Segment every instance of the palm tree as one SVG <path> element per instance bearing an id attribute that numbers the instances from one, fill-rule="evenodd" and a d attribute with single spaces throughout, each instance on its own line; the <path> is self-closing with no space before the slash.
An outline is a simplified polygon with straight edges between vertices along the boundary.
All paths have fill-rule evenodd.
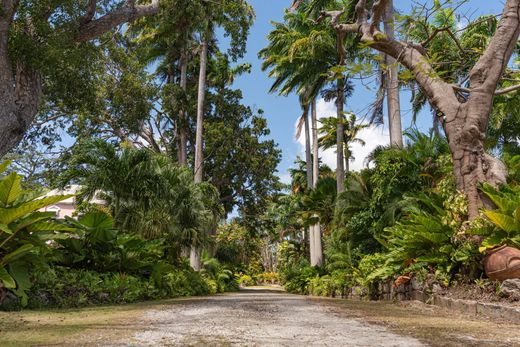
<path id="1" fill-rule="evenodd" d="M 311 163 L 311 128 L 313 133 L 312 137 L 316 138 L 316 118 L 315 101 L 319 92 L 327 82 L 326 74 L 333 67 L 334 63 L 330 58 L 334 56 L 336 48 L 332 31 L 326 27 L 317 27 L 304 10 L 286 14 L 284 23 L 274 23 L 275 28 L 269 35 L 269 45 L 260 52 L 259 56 L 264 59 L 263 70 L 270 69 L 269 76 L 276 78 L 271 88 L 271 92 L 277 91 L 282 95 L 286 95 L 294 91 L 300 96 L 300 103 L 303 113 L 298 123 L 297 138 L 301 133 L 302 129 L 305 129 L 305 140 L 307 172 L 307 184 L 308 188 L 313 188 L 319 173 L 319 154 L 315 143 L 313 163 Z M 319 225 L 312 225 L 310 231 L 311 265 L 321 265 L 322 261 L 321 238 L 321 231 Z M 313 122 L 312 128 L 309 123 L 309 114 L 310 110 Z"/>
<path id="2" fill-rule="evenodd" d="M 195 184 L 190 170 L 175 164 L 167 156 L 155 154 L 151 150 L 128 148 L 119 149 L 101 140 L 84 144 L 73 156 L 69 168 L 62 177 L 63 185 L 73 180 L 83 185 L 79 196 L 85 199 L 91 198 L 98 192 L 103 192 L 102 196 L 107 202 L 112 212 L 117 227 L 126 232 L 139 234 L 148 238 L 166 237 L 174 243 L 188 247 L 192 245 L 199 247 L 205 242 L 209 231 L 213 230 L 222 213 L 216 189 L 208 183 Z"/>
<path id="3" fill-rule="evenodd" d="M 254 16 L 254 12 L 252 8 L 246 1 L 240 0 L 235 0 L 222 3 L 204 2 L 204 12 L 206 19 L 202 21 L 200 53 L 200 66 L 198 86 L 197 114 L 196 127 L 194 174 L 195 183 L 203 183 L 203 166 L 204 162 L 203 147 L 204 116 L 205 106 L 205 97 L 207 85 L 206 79 L 208 62 L 208 48 L 209 42 L 213 41 L 214 33 L 214 26 L 219 25 L 223 27 L 231 37 L 231 43 L 230 54 L 234 60 L 243 55 L 247 36 L 247 32 L 252 24 Z M 201 249 L 193 244 L 190 251 L 190 265 L 198 272 L 201 268 Z"/>
<path id="4" fill-rule="evenodd" d="M 343 143 L 344 157 L 346 172 L 349 173 L 349 162 L 353 157 L 350 145 L 354 143 L 358 143 L 364 146 L 365 142 L 358 137 L 360 131 L 369 127 L 367 124 L 361 124 L 356 122 L 356 116 L 353 114 L 349 114 L 348 118 L 343 120 L 343 137 L 344 141 Z M 337 148 L 336 139 L 337 141 L 336 131 L 339 121 L 336 117 L 321 118 L 319 121 L 322 125 L 319 131 L 321 135 L 318 139 L 318 144 L 324 149 Z"/>
<path id="5" fill-rule="evenodd" d="M 402 131 L 400 107 L 399 92 L 398 69 L 397 60 L 387 55 L 386 54 L 385 59 L 388 66 L 387 71 L 387 77 L 385 78 L 388 109 L 388 122 L 390 133 L 390 142 L 392 146 L 403 147 L 403 135 Z M 393 40 L 395 35 L 394 22 L 394 13 L 393 0 L 387 0 L 384 16 L 384 27 L 385 33 L 391 41 Z"/>

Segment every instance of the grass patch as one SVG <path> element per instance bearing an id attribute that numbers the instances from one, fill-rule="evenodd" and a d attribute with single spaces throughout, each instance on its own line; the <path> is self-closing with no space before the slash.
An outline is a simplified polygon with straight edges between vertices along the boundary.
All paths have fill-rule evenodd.
<path id="1" fill-rule="evenodd" d="M 166 302 L 147 302 L 127 305 L 94 307 L 78 309 L 30 311 L 12 312 L 0 312 L 0 345 L 5 346 L 52 345 L 68 345 L 82 341 L 86 341 L 94 343 L 106 343 L 118 337 L 126 335 L 130 332 L 141 328 L 137 324 L 137 318 L 148 310 Z"/>

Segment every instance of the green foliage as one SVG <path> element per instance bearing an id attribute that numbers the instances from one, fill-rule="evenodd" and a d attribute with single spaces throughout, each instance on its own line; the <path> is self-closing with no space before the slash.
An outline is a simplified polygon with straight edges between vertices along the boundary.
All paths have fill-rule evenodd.
<path id="1" fill-rule="evenodd" d="M 481 187 L 482 192 L 495 204 L 497 210 L 484 210 L 483 213 L 487 220 L 475 220 L 467 231 L 469 234 L 478 235 L 484 237 L 479 250 L 483 252 L 501 245 L 506 244 L 516 247 L 520 247 L 520 195 L 518 186 L 504 186 L 499 189 L 494 188 L 488 184 L 483 184 Z"/>
<path id="2" fill-rule="evenodd" d="M 40 210 L 70 197 L 68 196 L 46 196 L 41 192 L 22 189 L 22 177 L 13 171 L 12 173 L 0 177 L 0 280 L 3 287 L 13 290 L 16 294 L 22 298 L 22 304 L 25 305 L 27 301 L 26 291 L 30 288 L 29 270 L 34 267 L 45 267 L 45 255 L 48 250 L 47 241 L 61 238 L 65 235 L 56 232 L 66 232 L 72 229 L 56 220 L 53 212 L 41 212 Z M 0 174 L 6 169 L 9 163 L 5 161 L 0 167 Z"/>
<path id="3" fill-rule="evenodd" d="M 352 275 L 349 271 L 341 270 L 336 270 L 328 274 L 320 277 L 316 276 L 317 277 L 312 278 L 309 284 L 309 294 L 317 296 L 340 297 L 345 297 L 348 291 L 353 285 Z"/>
<path id="4" fill-rule="evenodd" d="M 240 286 L 244 286 L 243 287 L 256 285 L 256 281 L 251 276 L 247 275 L 242 275 L 238 278 L 238 282 Z"/>
<path id="5" fill-rule="evenodd" d="M 217 190 L 210 183 L 194 184 L 191 172 L 186 168 L 178 167 L 168 158 L 145 149 L 124 148 L 119 150 L 110 144 L 98 140 L 85 143 L 71 158 L 69 169 L 63 174 L 62 182 L 79 181 L 83 188 L 80 196 L 91 199 L 97 192 L 102 191 L 102 196 L 108 203 L 115 220 L 115 226 L 126 232 L 142 235 L 147 238 L 166 238 L 171 241 L 175 240 L 177 245 L 197 245 L 205 243 L 207 233 L 216 227 L 218 219 L 223 213 Z M 172 246 L 171 252 L 179 251 Z"/>
<path id="6" fill-rule="evenodd" d="M 385 244 L 388 251 L 385 265 L 368 276 L 368 280 L 384 279 L 396 274 L 417 271 L 421 269 L 426 269 L 441 277 L 449 279 L 465 266 L 474 262 L 477 255 L 474 245 L 457 234 L 464 220 L 466 205 L 463 197 L 459 195 L 461 200 L 461 205 L 453 204 L 450 199 L 445 199 L 442 195 L 432 192 L 427 195 L 423 193 L 406 196 L 405 200 L 409 205 L 405 209 L 406 216 L 393 226 L 386 229 Z"/>
<path id="7" fill-rule="evenodd" d="M 164 258 L 165 250 L 164 240 L 146 240 L 141 237 L 123 234 L 114 228 L 114 222 L 112 217 L 102 212 L 90 212 L 76 220 L 68 217 L 67 222 L 74 230 L 74 237 L 57 241 L 57 247 L 52 251 L 54 263 L 73 268 L 80 268 L 102 272 L 122 272 L 134 274 L 150 273 L 158 259 Z"/>
<path id="8" fill-rule="evenodd" d="M 238 287 L 236 279 L 232 271 L 221 265 L 217 259 L 213 258 L 204 258 L 201 274 L 204 278 L 214 283 L 214 293 L 221 293 L 227 291 L 238 290 Z"/>
<path id="9" fill-rule="evenodd" d="M 85 269 L 73 269 L 62 267 L 55 267 L 44 272 L 33 272 L 34 285 L 29 294 L 28 308 L 46 308 L 50 307 L 63 308 L 78 307 L 102 304 L 119 304 L 154 299 L 162 299 L 183 296 L 210 294 L 209 284 L 197 273 L 185 266 L 184 268 L 164 270 L 161 275 L 163 280 L 160 284 L 151 278 L 115 272 L 104 273 Z"/>

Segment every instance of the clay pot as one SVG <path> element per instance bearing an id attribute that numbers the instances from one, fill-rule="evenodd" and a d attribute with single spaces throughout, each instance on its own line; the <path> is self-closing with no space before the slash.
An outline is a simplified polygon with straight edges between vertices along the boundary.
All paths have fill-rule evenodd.
<path id="1" fill-rule="evenodd" d="M 488 254 L 484 259 L 483 262 L 486 274 L 490 279 L 502 281 L 509 279 L 520 278 L 520 250 L 506 245 L 504 245 L 497 248 L 490 250 Z"/>

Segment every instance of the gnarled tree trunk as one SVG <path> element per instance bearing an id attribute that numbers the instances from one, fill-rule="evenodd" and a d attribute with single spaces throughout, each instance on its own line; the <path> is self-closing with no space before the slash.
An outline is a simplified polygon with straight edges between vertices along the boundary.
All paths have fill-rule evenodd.
<path id="1" fill-rule="evenodd" d="M 11 61 L 8 49 L 9 37 L 13 21 L 18 15 L 19 0 L 0 0 L 0 157 L 4 156 L 22 140 L 24 135 L 38 113 L 42 97 L 42 77 L 40 72 L 35 70 L 24 61 Z M 133 21 L 144 16 L 156 15 L 159 11 L 159 0 L 152 0 L 150 4 L 144 5 L 136 5 L 134 0 L 128 0 L 125 5 L 96 18 L 96 12 L 98 1 L 90 0 L 84 16 L 76 23 L 67 23 L 73 25 L 77 25 L 79 29 L 74 41 L 81 42 L 92 40 L 124 23 Z M 54 30 L 61 30 L 59 27 Z"/>

